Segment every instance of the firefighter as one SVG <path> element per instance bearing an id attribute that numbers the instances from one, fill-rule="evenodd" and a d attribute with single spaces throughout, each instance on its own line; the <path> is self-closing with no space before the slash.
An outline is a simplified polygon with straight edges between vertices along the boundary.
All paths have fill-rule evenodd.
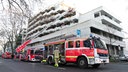
<path id="1" fill-rule="evenodd" d="M 59 65 L 58 66 L 59 59 L 59 54 L 60 52 L 57 46 L 54 51 L 54 55 L 55 65 L 53 66 L 58 67 Z"/>

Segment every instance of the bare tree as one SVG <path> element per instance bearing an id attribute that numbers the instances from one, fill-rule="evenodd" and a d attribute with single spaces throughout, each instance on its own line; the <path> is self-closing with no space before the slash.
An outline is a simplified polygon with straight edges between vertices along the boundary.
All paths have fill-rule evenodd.
<path id="1" fill-rule="evenodd" d="M 9 43 L 10 43 L 12 52 L 13 54 L 14 50 L 13 52 L 14 49 L 15 41 L 17 36 L 21 30 L 23 25 L 24 23 L 25 25 L 25 21 L 23 20 L 24 18 L 25 17 L 20 14 L 16 13 L 12 12 L 14 13 L 9 13 L 11 14 L 7 15 L 7 17 L 2 19 L 2 29 L 4 33 L 2 37 L 6 38 Z"/>
<path id="2" fill-rule="evenodd" d="M 6 42 L 7 42 L 4 34 L 6 33 L 2 30 L 0 30 L 0 44 L 3 49 L 4 53 L 5 52 L 6 46 Z"/>
<path id="3" fill-rule="evenodd" d="M 14 45 L 17 43 L 15 43 L 17 36 L 22 29 L 24 24 L 25 25 L 26 24 L 28 19 L 31 19 L 32 12 L 32 8 L 34 8 L 31 6 L 37 3 L 37 4 L 41 3 L 40 4 L 44 1 L 42 0 L 0 0 L 3 8 L 3 12 L 4 14 L 1 19 L 2 31 L 2 32 L 5 34 L 1 35 L 0 36 L 1 37 L 7 40 L 6 42 L 8 41 L 10 43 L 11 47 L 12 53 L 14 53 L 14 48 L 15 50 Z"/>

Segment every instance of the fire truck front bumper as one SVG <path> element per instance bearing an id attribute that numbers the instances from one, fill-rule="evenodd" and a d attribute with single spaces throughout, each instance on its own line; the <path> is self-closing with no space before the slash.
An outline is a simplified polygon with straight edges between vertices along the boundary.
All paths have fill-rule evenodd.
<path id="1" fill-rule="evenodd" d="M 40 61 L 40 59 L 31 58 L 33 59 L 30 61 Z"/>
<path id="2" fill-rule="evenodd" d="M 89 58 L 89 64 L 105 64 L 109 63 L 109 58 Z"/>
<path id="3" fill-rule="evenodd" d="M 109 63 L 109 58 L 95 58 L 95 63 L 98 63 L 103 64 L 101 63 L 105 64 Z"/>

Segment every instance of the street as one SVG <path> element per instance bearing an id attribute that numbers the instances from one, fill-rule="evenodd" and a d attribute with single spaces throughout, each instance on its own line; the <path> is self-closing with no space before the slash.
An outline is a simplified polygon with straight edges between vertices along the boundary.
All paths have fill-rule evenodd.
<path id="1" fill-rule="evenodd" d="M 60 68 L 55 68 L 54 66 L 40 63 L 24 62 L 16 60 L 8 59 L 4 59 L 0 58 L 0 72 L 126 72 L 128 69 L 128 63 L 123 62 L 121 63 L 111 63 L 104 66 L 102 66 L 97 69 L 90 67 L 86 69 L 81 69 L 76 66 L 77 65 L 72 65 L 72 64 L 59 67 Z"/>

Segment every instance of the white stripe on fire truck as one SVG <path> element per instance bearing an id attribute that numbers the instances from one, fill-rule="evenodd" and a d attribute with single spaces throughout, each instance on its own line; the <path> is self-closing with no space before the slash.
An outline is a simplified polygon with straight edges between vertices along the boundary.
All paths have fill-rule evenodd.
<path id="1" fill-rule="evenodd" d="M 66 56 L 66 58 L 77 58 L 79 56 Z"/>
<path id="2" fill-rule="evenodd" d="M 75 50 L 86 49 L 91 49 L 89 48 L 66 48 L 66 50 Z"/>
<path id="3" fill-rule="evenodd" d="M 77 58 L 79 56 L 66 56 L 66 58 Z M 94 56 L 88 56 L 88 58 L 94 58 Z"/>

